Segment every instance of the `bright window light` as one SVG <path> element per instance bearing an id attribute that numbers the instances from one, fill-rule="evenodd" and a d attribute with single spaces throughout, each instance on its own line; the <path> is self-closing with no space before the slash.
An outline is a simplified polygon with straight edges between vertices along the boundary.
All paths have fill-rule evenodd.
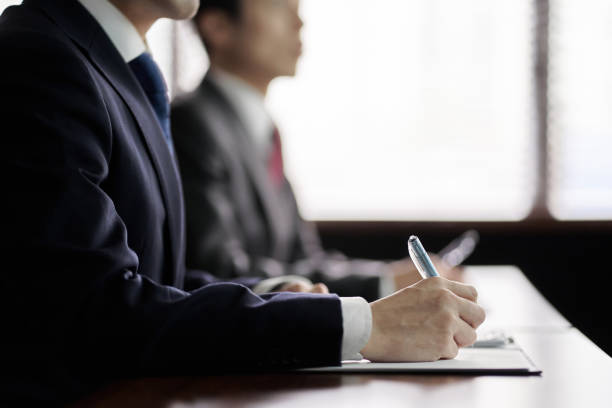
<path id="1" fill-rule="evenodd" d="M 533 8 L 531 0 L 382 0 L 378 1 L 352 0 L 317 1 L 302 0 L 304 53 L 297 77 L 278 80 L 272 86 L 268 102 L 283 136 L 287 168 L 305 218 L 320 220 L 518 220 L 525 217 L 533 205 L 535 182 L 535 130 L 533 113 Z"/>
<path id="2" fill-rule="evenodd" d="M 612 50 L 609 45 L 612 34 L 612 3 L 608 0 L 554 0 L 550 3 L 554 11 L 551 18 L 550 85 L 550 139 L 551 173 L 550 210 L 556 218 L 566 220 L 592 219 L 612 219 Z"/>
<path id="3" fill-rule="evenodd" d="M 22 3 L 22 0 L 0 0 L 0 15 L 4 10 L 5 8 L 10 6 L 13 5 L 17 5 Z"/>

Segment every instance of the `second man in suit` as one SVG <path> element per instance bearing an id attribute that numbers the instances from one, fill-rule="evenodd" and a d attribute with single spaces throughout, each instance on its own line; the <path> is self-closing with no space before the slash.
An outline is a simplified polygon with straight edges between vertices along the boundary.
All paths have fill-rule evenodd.
<path id="1" fill-rule="evenodd" d="M 225 0 L 203 2 L 194 20 L 197 29 L 208 51 L 211 67 L 198 89 L 175 103 L 173 111 L 173 133 L 184 185 L 187 211 L 187 260 L 190 266 L 217 272 L 225 278 L 244 276 L 278 277 L 261 291 L 291 289 L 300 283 L 293 277 L 298 276 L 325 283 L 331 291 L 346 296 L 361 296 L 372 300 L 418 281 L 419 277 L 409 260 L 389 264 L 376 261 L 348 259 L 339 254 L 322 251 L 316 229 L 301 218 L 291 186 L 284 176 L 279 132 L 266 110 L 264 101 L 270 81 L 280 76 L 294 76 L 301 51 L 300 33 L 303 23 L 298 14 L 299 0 Z"/>

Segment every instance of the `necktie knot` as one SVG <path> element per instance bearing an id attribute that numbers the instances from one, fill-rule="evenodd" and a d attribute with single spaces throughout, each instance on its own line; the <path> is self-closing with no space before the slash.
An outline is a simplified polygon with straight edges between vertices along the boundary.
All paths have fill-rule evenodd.
<path id="1" fill-rule="evenodd" d="M 140 55 L 128 64 L 139 82 L 153 108 L 163 132 L 169 147 L 173 151 L 170 127 L 170 106 L 168 96 L 168 89 L 162 73 L 150 54 L 146 52 Z"/>

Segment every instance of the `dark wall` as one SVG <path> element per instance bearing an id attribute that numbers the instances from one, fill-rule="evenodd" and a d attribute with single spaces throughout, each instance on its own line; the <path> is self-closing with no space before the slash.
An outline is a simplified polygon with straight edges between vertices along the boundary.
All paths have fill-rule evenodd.
<path id="1" fill-rule="evenodd" d="M 429 251 L 437 251 L 465 230 L 472 228 L 479 230 L 481 239 L 474 253 L 465 263 L 477 265 L 510 264 L 518 266 L 541 292 L 567 319 L 612 356 L 612 292 L 606 281 L 612 272 L 611 258 L 612 254 L 612 223 L 581 222 L 571 223 L 548 221 L 533 223 L 413 223 L 319 223 L 324 246 L 340 250 L 348 255 L 379 259 L 398 259 L 406 256 L 406 240 L 409 235 L 416 233 Z"/>

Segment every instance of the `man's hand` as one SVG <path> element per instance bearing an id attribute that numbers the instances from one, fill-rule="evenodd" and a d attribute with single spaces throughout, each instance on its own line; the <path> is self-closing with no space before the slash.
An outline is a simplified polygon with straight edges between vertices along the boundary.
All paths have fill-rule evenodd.
<path id="1" fill-rule="evenodd" d="M 401 260 L 389 263 L 389 265 L 397 290 L 410 286 L 421 280 L 422 278 L 410 258 L 406 258 Z M 447 279 L 461 282 L 463 281 L 462 274 L 462 267 L 457 267 L 453 268 L 446 264 L 441 258 L 434 254 L 429 254 L 431 259 L 440 275 L 441 276 Z"/>
<path id="2" fill-rule="evenodd" d="M 475 330 L 485 319 L 485 311 L 476 304 L 477 294 L 475 287 L 437 277 L 421 280 L 416 284 L 370 304 L 372 312 L 372 331 L 369 341 L 361 352 L 364 357 L 373 361 L 432 361 L 444 358 L 455 358 L 459 348 L 473 344 L 477 338 Z"/>
<path id="3" fill-rule="evenodd" d="M 325 284 L 321 283 L 314 284 L 300 281 L 298 282 L 291 282 L 284 285 L 277 290 L 283 292 L 294 292 L 313 293 L 328 294 L 329 290 Z"/>

